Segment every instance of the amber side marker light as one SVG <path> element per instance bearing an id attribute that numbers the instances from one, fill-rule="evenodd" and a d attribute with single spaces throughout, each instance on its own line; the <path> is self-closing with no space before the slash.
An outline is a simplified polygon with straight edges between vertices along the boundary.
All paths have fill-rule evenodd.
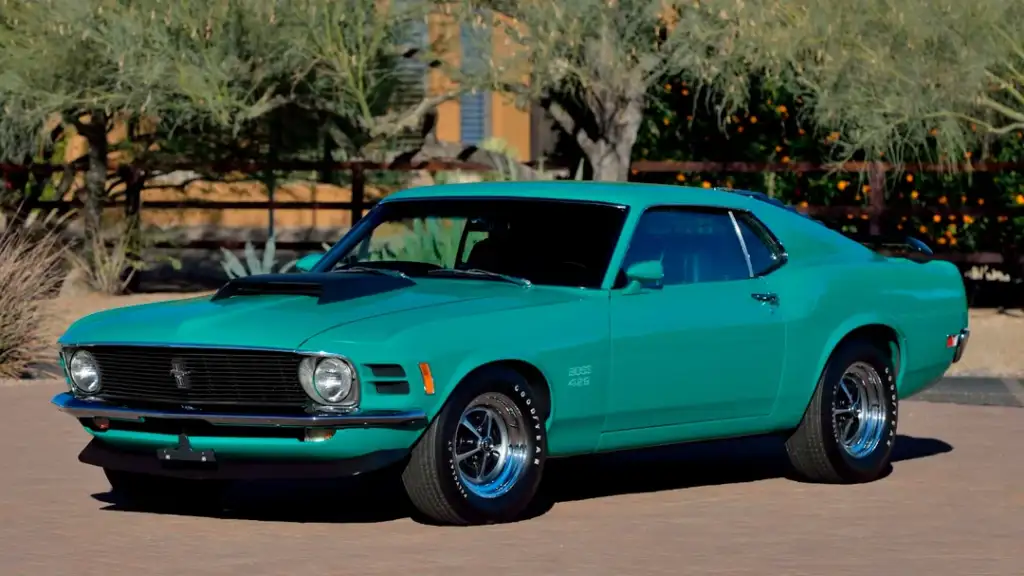
<path id="1" fill-rule="evenodd" d="M 419 363 L 419 367 L 424 383 L 424 390 L 427 395 L 433 395 L 435 391 L 434 382 L 429 364 L 425 363 Z"/>
<path id="2" fill-rule="evenodd" d="M 331 439 L 335 434 L 335 430 L 322 428 L 306 428 L 304 432 L 304 442 L 322 442 Z"/>

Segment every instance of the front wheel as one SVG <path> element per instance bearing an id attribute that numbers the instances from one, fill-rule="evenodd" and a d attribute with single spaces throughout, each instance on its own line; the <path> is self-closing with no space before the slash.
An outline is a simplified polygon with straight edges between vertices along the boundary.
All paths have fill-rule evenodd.
<path id="1" fill-rule="evenodd" d="M 509 521 L 519 516 L 533 500 L 540 481 L 546 457 L 545 409 L 526 377 L 510 369 L 494 367 L 473 374 L 458 386 L 413 451 L 402 477 L 404 486 L 414 506 L 431 520 L 447 524 L 467 525 Z"/>
<path id="2" fill-rule="evenodd" d="M 220 508 L 225 487 L 225 482 L 217 480 L 198 480 L 173 478 L 104 468 L 104 472 L 111 486 L 111 492 L 117 499 L 126 504 L 151 509 L 178 509 L 194 511 L 214 511 Z"/>
<path id="3" fill-rule="evenodd" d="M 874 343 L 864 340 L 854 340 L 844 344 L 836 350 L 825 368 L 799 427 L 786 442 L 786 449 L 792 464 L 798 474 L 811 481 L 827 483 L 852 483 L 872 481 L 884 475 L 889 468 L 893 446 L 896 440 L 898 399 L 895 383 L 895 372 L 891 356 Z"/>

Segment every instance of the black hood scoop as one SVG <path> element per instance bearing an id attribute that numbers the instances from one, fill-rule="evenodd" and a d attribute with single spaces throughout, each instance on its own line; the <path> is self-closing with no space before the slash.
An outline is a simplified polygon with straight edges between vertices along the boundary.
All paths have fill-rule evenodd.
<path id="1" fill-rule="evenodd" d="M 215 301 L 248 296 L 269 295 L 290 295 L 318 298 L 318 304 L 324 304 L 355 299 L 407 288 L 417 284 L 411 279 L 395 276 L 348 272 L 338 273 L 263 274 L 233 279 L 221 287 L 210 300 Z"/>

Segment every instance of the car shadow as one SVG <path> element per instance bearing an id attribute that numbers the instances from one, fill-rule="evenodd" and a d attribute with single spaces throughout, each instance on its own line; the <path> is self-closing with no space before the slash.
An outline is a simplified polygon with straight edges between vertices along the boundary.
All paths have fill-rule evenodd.
<path id="1" fill-rule="evenodd" d="M 784 477 L 799 481 L 790 470 L 782 438 L 774 436 L 686 444 L 554 460 L 549 462 L 535 503 L 524 516 L 524 520 L 542 515 L 559 503 L 630 494 L 666 491 L 702 486 L 745 483 Z M 418 521 L 430 523 L 418 516 L 406 497 L 401 483 L 399 466 L 353 478 L 336 480 L 270 481 L 239 482 L 232 484 L 219 510 L 191 510 L 183 503 L 168 501 L 157 507 L 136 508 L 108 493 L 92 494 L 95 499 L 106 504 L 104 510 L 204 516 L 259 521 L 313 523 L 377 523 L 411 517 Z M 954 448 L 942 440 L 899 435 L 893 454 L 893 463 L 929 457 L 950 452 Z"/>
<path id="2" fill-rule="evenodd" d="M 777 436 L 758 437 L 676 445 L 600 455 L 553 460 L 545 474 L 539 506 L 619 495 L 665 491 L 704 486 L 745 483 L 784 477 L 797 482 L 804 481 L 795 475 L 789 464 L 784 445 L 784 438 Z M 896 463 L 948 453 L 954 448 L 942 440 L 899 435 L 895 444 L 892 461 Z M 533 514 L 547 512 L 542 507 Z"/>

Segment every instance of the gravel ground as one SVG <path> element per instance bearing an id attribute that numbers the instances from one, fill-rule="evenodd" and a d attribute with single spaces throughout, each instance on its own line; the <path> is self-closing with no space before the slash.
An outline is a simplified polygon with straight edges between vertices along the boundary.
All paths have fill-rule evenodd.
<path id="1" fill-rule="evenodd" d="M 988 309 L 975 309 L 971 311 L 970 324 L 972 334 L 968 350 L 962 360 L 951 368 L 947 375 L 954 376 L 975 376 L 1024 378 L 1024 356 L 1021 352 L 1021 347 L 1024 342 L 1024 313 L 1017 310 L 1002 313 Z M 114 297 L 98 295 L 53 300 L 51 308 L 51 317 L 47 319 L 47 330 L 55 341 L 74 320 L 91 313 L 116 307 L 166 300 L 192 297 L 207 293 L 180 294 L 155 293 Z"/>

